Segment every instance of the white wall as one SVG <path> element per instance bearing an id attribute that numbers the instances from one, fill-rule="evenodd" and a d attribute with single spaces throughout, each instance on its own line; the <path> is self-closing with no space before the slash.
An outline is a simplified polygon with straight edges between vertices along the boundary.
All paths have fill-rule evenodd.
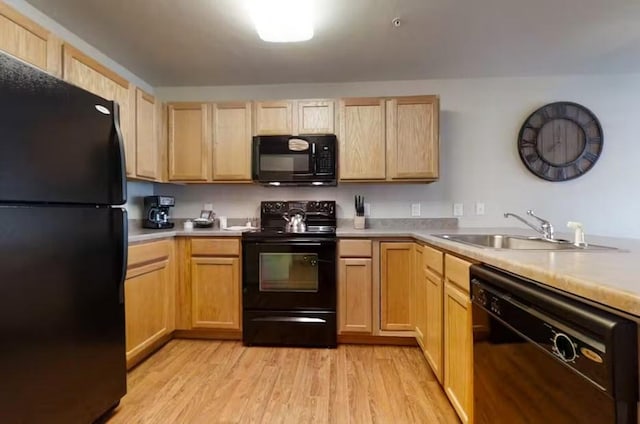
<path id="1" fill-rule="evenodd" d="M 55 21 L 32 6 L 24 0 L 2 0 L 32 20 L 103 64 L 131 82 L 135 85 L 149 92 L 153 93 L 153 89 L 150 85 L 118 63 L 111 59 L 100 51 L 77 36 Z M 141 202 L 141 196 L 149 195 L 153 194 L 153 184 L 141 182 L 129 182 L 128 186 L 129 200 L 126 205 L 130 219 L 140 219 L 142 215 Z"/>
<path id="2" fill-rule="evenodd" d="M 423 216 L 436 217 L 451 216 L 452 202 L 464 202 L 465 216 L 460 219 L 460 226 L 514 226 L 516 221 L 505 221 L 502 215 L 505 211 L 521 213 L 530 208 L 554 222 L 561 231 L 569 219 L 584 222 L 587 233 L 640 238 L 640 196 L 636 195 L 640 181 L 640 142 L 636 123 L 640 120 L 640 75 L 615 76 L 572 76 L 521 78 L 494 78 L 322 84 L 298 84 L 259 86 L 191 87 L 156 88 L 156 95 L 165 100 L 223 100 L 405 95 L 414 94 L 439 94 L 441 98 L 441 177 L 439 182 L 427 185 L 370 185 L 342 184 L 336 189 L 265 188 L 249 186 L 180 186 L 156 185 L 156 192 L 176 195 L 176 217 L 196 216 L 204 200 L 212 201 L 218 214 L 240 217 L 256 211 L 259 200 L 282 198 L 334 198 L 340 203 L 342 216 L 352 215 L 352 194 L 363 194 L 372 204 L 372 217 L 406 217 L 410 215 L 410 202 L 421 201 Z M 550 183 L 535 177 L 522 164 L 517 153 L 516 138 L 522 122 L 536 108 L 552 101 L 575 101 L 591 109 L 600 119 L 604 132 L 604 151 L 599 161 L 591 171 L 576 180 L 559 183 Z M 475 201 L 486 203 L 486 216 L 474 216 Z"/>

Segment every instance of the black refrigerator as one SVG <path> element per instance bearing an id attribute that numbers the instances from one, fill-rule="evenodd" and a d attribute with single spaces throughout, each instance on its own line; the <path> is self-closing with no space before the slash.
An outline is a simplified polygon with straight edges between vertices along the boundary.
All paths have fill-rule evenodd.
<path id="1" fill-rule="evenodd" d="M 127 213 L 121 206 L 126 202 L 126 175 L 117 104 L 104 99 L 49 75 L 11 56 L 0 53 L 0 423 L 90 423 L 118 404 L 126 389 L 124 306 L 124 280 L 127 258 Z"/>

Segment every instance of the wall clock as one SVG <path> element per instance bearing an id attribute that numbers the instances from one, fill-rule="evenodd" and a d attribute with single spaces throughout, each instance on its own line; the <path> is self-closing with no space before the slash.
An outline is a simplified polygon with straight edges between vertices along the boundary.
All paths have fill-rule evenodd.
<path id="1" fill-rule="evenodd" d="M 597 161 L 601 154 L 603 146 L 603 132 L 597 117 L 588 109 L 576 103 L 566 102 L 554 102 L 546 105 L 533 112 L 525 121 L 518 135 L 518 149 L 520 157 L 527 168 L 535 175 L 549 181 L 565 181 L 579 177 L 591 169 Z"/>

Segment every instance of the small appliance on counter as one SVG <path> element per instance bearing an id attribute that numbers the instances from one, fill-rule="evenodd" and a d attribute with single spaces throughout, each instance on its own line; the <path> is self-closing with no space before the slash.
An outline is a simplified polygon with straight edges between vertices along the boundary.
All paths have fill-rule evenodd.
<path id="1" fill-rule="evenodd" d="M 174 223 L 170 219 L 169 208 L 175 206 L 175 201 L 174 197 L 168 196 L 146 196 L 144 199 L 144 214 L 143 227 L 153 229 L 169 229 L 174 227 Z"/>
<path id="2" fill-rule="evenodd" d="M 213 227 L 215 218 L 215 214 L 210 210 L 202 210 L 200 216 L 200 217 L 193 219 L 193 223 L 195 228 L 209 228 Z"/>

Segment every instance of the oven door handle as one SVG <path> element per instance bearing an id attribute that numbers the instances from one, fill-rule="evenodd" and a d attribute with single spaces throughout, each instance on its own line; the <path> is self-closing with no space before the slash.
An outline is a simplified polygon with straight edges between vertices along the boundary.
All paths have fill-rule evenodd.
<path id="1" fill-rule="evenodd" d="M 323 319 L 319 318 L 309 317 L 301 317 L 279 316 L 274 316 L 270 317 L 261 317 L 252 319 L 252 321 L 261 322 L 284 322 L 305 323 L 326 323 L 327 321 Z"/>
<path id="2" fill-rule="evenodd" d="M 282 241 L 277 242 L 259 242 L 258 245 L 273 247 L 278 247 L 280 246 L 289 248 L 292 247 L 296 247 L 300 246 L 305 247 L 318 247 L 323 246 L 329 243 L 315 242 L 290 242 L 282 243 Z"/>

